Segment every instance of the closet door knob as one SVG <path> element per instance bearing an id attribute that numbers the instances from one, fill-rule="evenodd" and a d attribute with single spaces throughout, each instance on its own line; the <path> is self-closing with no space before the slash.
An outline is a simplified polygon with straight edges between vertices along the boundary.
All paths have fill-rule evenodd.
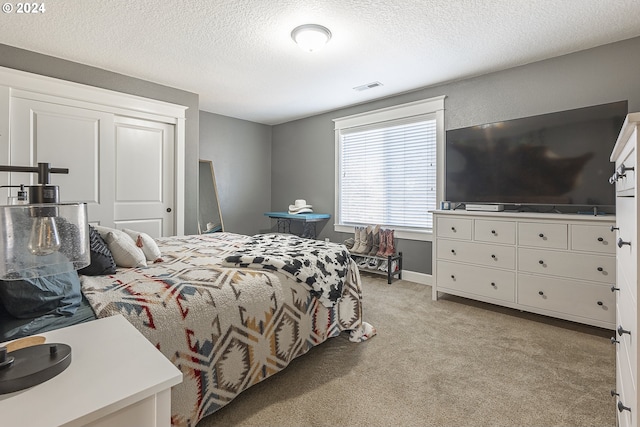
<path id="1" fill-rule="evenodd" d="M 620 401 L 619 400 L 617 405 L 619 412 L 622 412 L 623 410 L 627 410 L 627 411 L 631 412 L 631 408 L 626 406 Z"/>
<path id="2" fill-rule="evenodd" d="M 625 245 L 631 245 L 631 242 L 626 242 L 621 239 L 623 238 L 618 238 L 617 245 L 620 248 Z"/>
<path id="3" fill-rule="evenodd" d="M 619 291 L 621 289 L 619 288 L 614 285 L 612 285 L 610 289 L 611 289 L 611 292 Z"/>
<path id="4" fill-rule="evenodd" d="M 611 233 L 612 232 L 616 230 L 619 230 L 619 227 L 616 227 L 612 225 L 610 228 Z"/>
<path id="5" fill-rule="evenodd" d="M 623 329 L 624 328 L 620 325 L 617 329 L 618 335 L 621 336 L 624 334 L 628 334 L 631 335 L 631 331 Z"/>
<path id="6" fill-rule="evenodd" d="M 610 392 L 612 397 L 617 396 L 619 396 L 619 393 L 615 392 L 617 391 L 612 389 Z"/>
<path id="7" fill-rule="evenodd" d="M 614 345 L 620 343 L 620 341 L 616 340 L 615 337 L 611 337 L 610 340 L 612 345 Z"/>

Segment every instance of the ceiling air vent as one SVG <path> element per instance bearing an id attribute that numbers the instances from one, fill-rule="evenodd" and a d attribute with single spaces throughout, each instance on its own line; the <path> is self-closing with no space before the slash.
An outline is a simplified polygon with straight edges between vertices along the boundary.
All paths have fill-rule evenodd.
<path id="1" fill-rule="evenodd" d="M 352 88 L 356 91 L 362 91 L 370 89 L 381 86 L 383 86 L 383 84 L 381 82 L 377 81 L 363 85 Z"/>

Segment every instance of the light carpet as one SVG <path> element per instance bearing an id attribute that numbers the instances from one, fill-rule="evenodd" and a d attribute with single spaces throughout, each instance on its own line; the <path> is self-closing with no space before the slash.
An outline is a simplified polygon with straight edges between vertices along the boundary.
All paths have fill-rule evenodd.
<path id="1" fill-rule="evenodd" d="M 363 273 L 364 301 L 364 319 L 378 329 L 378 335 L 365 343 L 350 343 L 346 333 L 331 339 L 295 360 L 283 371 L 244 392 L 228 405 L 200 422 L 197 427 L 232 426 L 611 426 L 616 426 L 615 401 L 609 393 L 615 386 L 615 348 L 609 341 L 614 332 L 450 296 L 432 302 L 430 287 L 405 281 L 396 281 L 388 286 L 385 278 Z"/>

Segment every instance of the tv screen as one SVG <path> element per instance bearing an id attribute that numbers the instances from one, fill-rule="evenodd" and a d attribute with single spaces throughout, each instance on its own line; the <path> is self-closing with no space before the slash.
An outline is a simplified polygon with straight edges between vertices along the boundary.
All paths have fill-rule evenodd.
<path id="1" fill-rule="evenodd" d="M 615 205 L 615 188 L 607 181 L 614 171 L 614 167 L 609 158 L 627 113 L 627 101 L 612 103 L 446 131 L 446 163 L 445 200 L 458 203 L 494 203 L 520 205 L 577 206 L 610 208 Z"/>

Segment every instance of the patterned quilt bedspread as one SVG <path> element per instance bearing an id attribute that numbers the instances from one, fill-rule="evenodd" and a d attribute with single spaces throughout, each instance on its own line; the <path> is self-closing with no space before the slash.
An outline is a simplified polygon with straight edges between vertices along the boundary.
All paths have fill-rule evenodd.
<path id="1" fill-rule="evenodd" d="M 281 272 L 223 266 L 224 259 L 243 250 L 252 237 L 228 233 L 210 234 L 157 239 L 165 261 L 143 268 L 119 269 L 115 275 L 99 277 L 82 276 L 82 290 L 99 318 L 121 313 L 183 372 L 183 382 L 172 389 L 172 424 L 176 426 L 193 426 L 201 419 L 227 404 L 242 391 L 282 370 L 295 358 L 342 331 L 350 331 L 350 341 L 359 342 L 375 335 L 375 329 L 362 320 L 362 291 L 358 269 L 349 257 L 340 297 L 328 306 L 312 295 L 308 286 Z"/>

